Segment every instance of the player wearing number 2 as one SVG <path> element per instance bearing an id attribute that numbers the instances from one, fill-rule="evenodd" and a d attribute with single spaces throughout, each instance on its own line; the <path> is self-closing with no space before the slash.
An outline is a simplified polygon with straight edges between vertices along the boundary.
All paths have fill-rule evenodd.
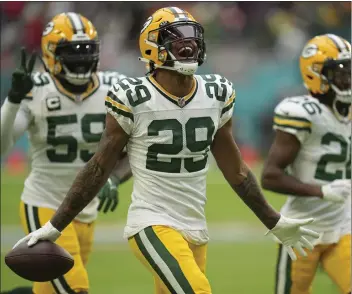
<path id="1" fill-rule="evenodd" d="M 147 20 L 140 35 L 141 60 L 147 62 L 149 72 L 146 77 L 123 80 L 113 86 L 106 97 L 107 114 L 106 125 L 98 150 L 77 177 L 64 201 L 52 219 L 40 229 L 24 238 L 31 246 L 41 239 L 56 240 L 60 233 L 91 200 L 107 178 L 126 143 L 131 166 L 135 179 L 125 234 L 134 253 L 154 275 L 156 293 L 208 294 L 212 292 L 205 271 L 208 236 L 204 210 L 206 199 L 206 175 L 208 168 L 208 154 L 210 149 L 226 179 L 237 193 L 272 233 L 283 242 L 295 259 L 291 246 L 304 253 L 302 246 L 312 247 L 304 236 L 318 237 L 317 233 L 301 227 L 313 219 L 298 220 L 285 218 L 267 204 L 253 175 L 243 161 L 232 135 L 232 114 L 234 106 L 235 93 L 230 82 L 220 75 L 195 76 L 198 66 L 204 62 L 206 57 L 203 27 L 187 12 L 176 7 L 169 7 L 158 10 Z"/>
<path id="2" fill-rule="evenodd" d="M 309 253 L 307 258 L 300 258 L 296 261 L 290 261 L 285 250 L 280 247 L 277 271 L 276 294 L 311 294 L 311 286 L 318 264 L 321 263 L 325 271 L 339 287 L 342 293 L 351 293 L 351 169 L 351 105 L 352 101 L 351 90 L 351 44 L 336 35 L 328 34 L 315 37 L 307 43 L 300 58 L 301 73 L 306 87 L 309 91 L 308 95 L 284 99 L 275 109 L 274 124 L 276 135 L 263 172 L 262 183 L 266 189 L 290 195 L 281 212 L 293 218 L 314 217 L 316 221 L 308 227 L 322 234 L 313 252 Z M 288 174 L 284 171 L 288 167 Z"/>
<path id="3" fill-rule="evenodd" d="M 14 142 L 27 130 L 29 135 L 31 154 L 31 171 L 25 182 L 20 209 L 20 214 L 23 227 L 27 233 L 37 230 L 52 217 L 59 206 L 78 172 L 93 155 L 97 148 L 105 123 L 106 112 L 104 101 L 109 87 L 123 77 L 115 72 L 97 72 L 99 58 L 99 43 L 96 28 L 84 17 L 75 13 L 63 13 L 53 18 L 44 30 L 42 38 L 42 52 L 47 72 L 31 74 L 35 61 L 35 54 L 26 65 L 26 52 L 22 50 L 21 67 L 14 72 L 10 92 L 1 109 L 1 155 L 5 154 L 12 147 Z M 88 205 L 63 232 L 57 243 L 65 248 L 74 256 L 75 262 L 74 268 L 67 274 L 49 283 L 35 283 L 33 290 L 35 294 L 69 293 L 88 290 L 88 279 L 85 267 L 92 245 L 95 220 L 97 216 L 97 209 L 114 210 L 117 204 L 117 184 L 125 180 L 131 175 L 127 156 L 119 161 L 118 167 L 99 194 L 101 202 L 95 197 Z"/>

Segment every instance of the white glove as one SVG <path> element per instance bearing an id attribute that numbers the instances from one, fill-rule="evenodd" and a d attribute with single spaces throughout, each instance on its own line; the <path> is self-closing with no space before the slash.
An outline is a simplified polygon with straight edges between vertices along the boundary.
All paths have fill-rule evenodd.
<path id="1" fill-rule="evenodd" d="M 301 256 L 307 256 L 307 254 L 303 248 L 304 247 L 309 248 L 307 249 L 311 250 L 315 247 L 304 237 L 310 236 L 308 237 L 319 238 L 319 233 L 302 227 L 304 225 L 311 224 L 314 220 L 313 218 L 305 219 L 293 219 L 287 218 L 282 215 L 279 220 L 275 227 L 266 233 L 266 235 L 270 233 L 274 235 L 278 240 L 286 249 L 288 253 L 292 260 L 296 260 L 297 257 L 292 248 L 293 247 L 298 251 Z"/>
<path id="2" fill-rule="evenodd" d="M 34 245 L 40 240 L 48 240 L 52 242 L 54 242 L 60 237 L 61 233 L 61 232 L 56 229 L 49 221 L 44 226 L 37 230 L 32 232 L 23 238 L 18 241 L 14 246 L 13 248 L 17 247 L 20 243 L 28 241 L 27 245 L 30 247 Z"/>
<path id="3" fill-rule="evenodd" d="M 332 182 L 328 184 L 322 186 L 321 191 L 322 189 L 323 199 L 330 201 L 341 203 L 345 202 L 347 198 L 351 196 L 351 180 L 349 179 L 344 179 L 342 180 L 335 180 Z"/>

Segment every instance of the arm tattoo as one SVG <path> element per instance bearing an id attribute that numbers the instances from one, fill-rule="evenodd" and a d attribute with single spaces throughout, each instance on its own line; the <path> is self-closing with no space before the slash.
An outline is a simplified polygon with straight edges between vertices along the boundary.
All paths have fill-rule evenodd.
<path id="1" fill-rule="evenodd" d="M 250 170 L 247 170 L 247 174 L 243 181 L 239 184 L 233 184 L 231 185 L 234 190 L 245 203 L 257 216 L 263 223 L 268 229 L 272 229 L 276 224 L 279 220 L 280 216 L 267 202 L 264 197 L 258 184 L 254 176 Z"/>
<path id="2" fill-rule="evenodd" d="M 82 211 L 84 207 L 90 203 L 97 194 L 106 181 L 111 171 L 114 166 L 118 156 L 118 151 L 110 152 L 115 143 L 110 144 L 110 139 L 104 133 L 100 142 L 97 152 L 79 173 L 76 178 L 62 203 L 51 220 L 52 225 L 60 231 L 64 229 L 77 215 L 78 213 Z M 117 154 L 116 158 L 112 158 L 114 154 Z"/>

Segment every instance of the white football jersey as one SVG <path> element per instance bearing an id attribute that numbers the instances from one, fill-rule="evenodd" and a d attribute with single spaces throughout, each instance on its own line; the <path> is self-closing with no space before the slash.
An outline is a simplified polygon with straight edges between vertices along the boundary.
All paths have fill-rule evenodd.
<path id="1" fill-rule="evenodd" d="M 132 202 L 129 208 L 125 237 L 130 237 L 146 227 L 153 225 L 162 225 L 169 226 L 181 231 L 199 231 L 206 230 L 206 224 L 204 207 L 206 203 L 206 175 L 208 168 L 208 153 L 216 131 L 226 123 L 232 116 L 235 94 L 231 83 L 226 79 L 218 75 L 207 75 L 203 76 L 195 75 L 193 88 L 189 95 L 181 98 L 176 97 L 164 90 L 155 80 L 152 76 L 137 78 L 128 78 L 121 81 L 112 87 L 106 99 L 107 109 L 130 137 L 127 147 L 127 151 L 134 178 L 134 184 L 132 196 Z"/>
<path id="2" fill-rule="evenodd" d="M 86 93 L 76 96 L 67 92 L 49 73 L 33 73 L 34 86 L 29 96 L 21 104 L 21 110 L 26 112 L 32 120 L 28 129 L 30 147 L 31 171 L 25 182 L 22 199 L 25 203 L 30 205 L 55 209 L 59 207 L 71 186 L 77 174 L 92 156 L 96 150 L 105 125 L 106 110 L 104 103 L 105 97 L 111 85 L 116 83 L 123 76 L 115 72 L 99 72 L 93 76 L 93 83 Z M 97 211 L 98 199 L 95 198 L 75 219 L 84 222 L 91 222 L 97 217 Z"/>
<path id="3" fill-rule="evenodd" d="M 301 144 L 301 147 L 297 157 L 287 171 L 302 182 L 322 185 L 333 181 L 337 179 L 351 179 L 351 123 L 346 124 L 339 121 L 327 106 L 319 102 L 319 100 L 310 96 L 300 96 L 285 99 L 276 107 L 274 118 L 274 129 L 290 133 L 297 137 Z M 326 236 L 322 238 L 323 242 L 334 242 L 339 239 L 340 235 L 350 231 L 350 218 L 351 211 L 350 202 L 342 204 L 330 202 L 317 197 L 300 197 L 290 196 L 281 211 L 285 216 L 295 218 L 308 218 L 312 217 L 316 220 L 309 227 L 319 232 L 324 232 Z"/>

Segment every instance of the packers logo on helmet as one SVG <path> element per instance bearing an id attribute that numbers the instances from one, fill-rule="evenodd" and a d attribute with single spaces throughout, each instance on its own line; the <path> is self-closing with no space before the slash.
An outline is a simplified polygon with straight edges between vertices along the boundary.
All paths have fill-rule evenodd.
<path id="1" fill-rule="evenodd" d="M 351 105 L 352 101 L 351 82 L 351 44 L 346 40 L 338 36 L 331 34 L 328 34 L 315 37 L 308 42 L 304 48 L 300 57 L 300 68 L 305 87 L 313 94 L 318 95 L 326 94 L 330 91 L 333 91 L 335 96 L 332 107 L 339 120 L 344 121 L 348 121 L 351 116 Z"/>
<path id="2" fill-rule="evenodd" d="M 77 13 L 70 12 L 60 14 L 56 16 L 48 23 L 43 32 L 41 46 L 42 48 L 43 60 L 48 70 L 52 75 L 64 78 L 72 84 L 81 85 L 87 83 L 90 79 L 91 75 L 97 70 L 99 59 L 99 43 L 97 31 L 93 25 L 88 19 Z"/>
<path id="3" fill-rule="evenodd" d="M 203 35 L 204 31 L 203 27 L 195 20 L 191 14 L 177 7 L 161 8 L 148 18 L 141 31 L 139 42 L 142 57 L 140 60 L 146 62 L 151 72 L 158 68 L 173 70 L 185 75 L 191 75 L 195 73 L 197 69 L 205 60 L 205 44 Z"/>

